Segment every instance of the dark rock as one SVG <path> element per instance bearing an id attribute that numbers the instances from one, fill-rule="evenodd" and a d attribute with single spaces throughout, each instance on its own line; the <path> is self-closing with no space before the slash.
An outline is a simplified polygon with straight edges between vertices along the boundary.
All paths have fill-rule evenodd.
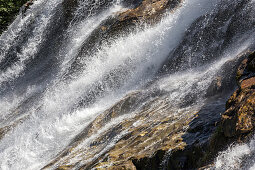
<path id="1" fill-rule="evenodd" d="M 158 150 L 154 155 L 150 157 L 146 157 L 139 159 L 134 159 L 133 162 L 137 169 L 181 169 L 195 169 L 202 166 L 211 158 L 209 153 L 207 152 L 209 147 L 210 139 L 214 134 L 216 128 L 216 124 L 220 121 L 220 113 L 224 111 L 224 104 L 225 98 L 216 97 L 207 100 L 207 104 L 197 113 L 195 118 L 189 123 L 189 128 L 183 136 L 182 134 L 183 141 L 186 144 L 184 148 L 181 149 L 179 148 L 167 151 Z"/>
<path id="2" fill-rule="evenodd" d="M 132 162 L 135 166 L 137 170 L 148 170 L 146 169 L 154 170 L 158 170 L 160 167 L 162 161 L 165 156 L 165 155 L 167 152 L 162 150 L 158 150 L 152 157 L 146 157 L 139 159 L 133 159 Z"/>
<path id="3" fill-rule="evenodd" d="M 206 95 L 207 96 L 212 96 L 220 92 L 222 92 L 223 88 L 222 90 L 222 77 L 216 77 L 212 82 L 207 90 Z"/>
<path id="4" fill-rule="evenodd" d="M 255 63 L 255 55 L 253 51 L 252 53 L 245 54 L 247 55 L 247 58 L 244 59 L 238 68 L 236 78 L 238 82 L 239 86 L 241 86 L 241 84 L 245 79 L 249 79 L 255 76 L 254 61 Z"/>
<path id="5" fill-rule="evenodd" d="M 134 8 L 138 7 L 142 2 L 144 0 L 126 0 L 122 2 L 122 5 L 123 7 Z"/>
<path id="6" fill-rule="evenodd" d="M 248 55 L 247 54 L 244 54 L 240 55 L 234 59 L 227 61 L 219 70 L 216 74 L 214 79 L 211 83 L 206 92 L 206 95 L 204 96 L 208 97 L 220 94 L 221 93 L 227 93 L 232 92 L 237 88 L 237 84 L 235 80 L 236 76 L 236 71 L 240 66 L 240 62 L 245 59 Z"/>
<path id="7" fill-rule="evenodd" d="M 251 59 L 248 65 L 248 70 L 254 72 L 255 72 L 255 60 L 254 56 L 252 60 L 252 57 L 250 57 Z"/>

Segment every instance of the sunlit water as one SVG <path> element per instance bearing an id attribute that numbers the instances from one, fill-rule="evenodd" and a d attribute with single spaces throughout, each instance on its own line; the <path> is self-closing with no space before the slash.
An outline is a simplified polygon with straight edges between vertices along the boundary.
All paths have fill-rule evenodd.
<path id="1" fill-rule="evenodd" d="M 88 7 L 89 1 L 83 0 L 79 4 L 74 17 L 66 31 L 65 44 L 61 44 L 57 56 L 48 55 L 44 57 L 55 57 L 58 61 L 58 70 L 50 82 L 42 83 L 28 84 L 20 91 L 10 88 L 9 93 L 0 94 L 1 127 L 12 124 L 17 121 L 22 120 L 7 133 L 0 142 L 0 163 L 1 169 L 38 169 L 43 167 L 68 145 L 73 138 L 100 114 L 133 90 L 143 89 L 146 84 L 154 79 L 156 74 L 170 53 L 180 43 L 185 32 L 195 19 L 204 14 L 212 12 L 219 0 L 187 0 L 182 3 L 181 7 L 171 13 L 165 15 L 160 23 L 152 27 L 148 26 L 145 30 L 138 29 L 128 35 L 122 35 L 108 43 L 102 44 L 95 53 L 77 59 L 84 65 L 76 76 L 66 79 L 65 76 L 71 68 L 71 64 L 75 61 L 81 47 L 92 31 L 98 27 L 102 21 L 119 11 L 124 10 L 121 5 L 121 1 L 113 1 L 106 9 L 99 13 L 94 13 L 92 9 L 88 16 L 82 19 L 78 16 Z M 4 59 L 16 40 L 30 22 L 33 26 L 29 38 L 20 45 L 20 50 L 17 54 L 18 60 L 13 63 L 6 69 L 0 72 L 0 84 L 4 88 L 4 83 L 14 81 L 22 75 L 27 66 L 27 62 L 33 60 L 41 44 L 44 40 L 45 32 L 48 30 L 56 10 L 62 1 L 50 0 L 51 1 L 37 0 L 23 19 L 20 14 L 7 31 L 0 36 L 0 63 Z M 203 68 L 186 71 L 158 78 L 151 86 L 169 92 L 169 100 L 174 104 L 178 105 L 187 94 L 195 92 L 192 85 L 196 84 L 196 93 L 202 94 L 197 98 L 203 103 L 203 95 L 217 72 L 223 64 L 237 56 L 249 48 L 252 39 L 248 39 L 240 45 L 232 45 L 218 61 L 207 65 Z M 85 147 L 89 142 L 114 125 L 133 116 L 120 117 L 108 124 L 91 137 L 85 140 L 79 147 Z M 238 153 L 229 155 L 234 155 L 234 159 L 250 152 L 251 147 L 247 145 L 237 146 L 244 149 Z M 110 148 L 122 136 L 127 132 L 123 131 L 105 149 Z M 99 1 L 95 1 L 93 10 L 97 8 Z M 220 167 L 222 163 L 218 160 L 216 165 Z M 38 96 L 35 101 L 34 96 Z M 74 163 L 78 158 L 74 158 Z"/>

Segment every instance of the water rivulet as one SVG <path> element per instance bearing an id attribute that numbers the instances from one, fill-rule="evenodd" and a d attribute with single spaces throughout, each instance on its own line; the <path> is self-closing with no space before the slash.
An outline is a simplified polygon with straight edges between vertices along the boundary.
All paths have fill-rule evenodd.
<path id="1" fill-rule="evenodd" d="M 254 48 L 255 3 L 251 0 L 87 0 L 36 0 L 24 13 L 20 13 L 0 38 L 0 165 L 1 169 L 107 169 L 194 169 L 210 164 L 211 169 L 254 167 L 252 160 L 254 153 L 254 140 L 232 146 L 217 157 L 218 152 L 224 150 L 227 146 L 222 145 L 212 151 L 210 139 L 215 135 L 217 126 L 221 120 L 221 115 L 225 110 L 225 103 L 233 91 L 238 87 L 235 81 L 236 71 L 240 63 Z M 235 163 L 229 164 L 229 159 Z"/>

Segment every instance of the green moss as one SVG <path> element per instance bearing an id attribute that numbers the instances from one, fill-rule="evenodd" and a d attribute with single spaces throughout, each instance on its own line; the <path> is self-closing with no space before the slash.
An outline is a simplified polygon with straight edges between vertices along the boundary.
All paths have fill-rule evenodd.
<path id="1" fill-rule="evenodd" d="M 26 0 L 0 0 L 0 35 L 4 31 L 13 20 L 15 17 L 19 12 L 20 7 L 28 1 Z"/>

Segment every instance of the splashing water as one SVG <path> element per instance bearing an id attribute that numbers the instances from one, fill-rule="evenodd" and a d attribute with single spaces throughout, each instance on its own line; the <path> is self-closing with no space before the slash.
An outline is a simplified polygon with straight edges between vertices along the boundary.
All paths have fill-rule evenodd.
<path id="1" fill-rule="evenodd" d="M 122 10 L 121 1 L 113 1 L 102 8 L 102 1 L 98 0 L 93 4 L 87 0 L 78 1 L 78 6 L 75 10 L 73 18 L 65 31 L 64 39 L 56 53 L 50 53 L 44 58 L 56 58 L 56 74 L 50 73 L 51 80 L 39 79 L 45 75 L 40 73 L 32 77 L 39 81 L 31 84 L 28 73 L 24 71 L 29 68 L 28 63 L 35 61 L 37 55 L 40 51 L 43 43 L 47 40 L 47 36 L 59 7 L 63 1 L 45 0 L 37 0 L 23 19 L 20 14 L 6 32 L 0 36 L 0 64 L 4 62 L 12 50 L 16 48 L 16 56 L 0 73 L 0 87 L 11 86 L 5 91 L 0 89 L 0 97 L 1 127 L 12 127 L 3 137 L 0 141 L 0 163 L 1 169 L 39 169 L 46 165 L 73 140 L 72 139 L 99 115 L 132 91 L 143 89 L 149 84 L 148 91 L 155 88 L 169 92 L 168 100 L 176 107 L 188 93 L 202 94 L 197 98 L 202 102 L 205 91 L 209 86 L 216 73 L 224 64 L 248 49 L 253 39 L 248 39 L 240 46 L 231 46 L 220 59 L 201 68 L 180 72 L 155 79 L 158 71 L 164 63 L 169 55 L 180 43 L 186 31 L 195 20 L 202 15 L 212 12 L 219 0 L 185 0 L 180 7 L 169 14 L 165 14 L 161 22 L 154 26 L 147 26 L 143 31 L 139 28 L 127 35 L 122 35 L 108 43 L 102 43 L 95 52 L 86 56 L 77 57 L 83 44 L 92 33 L 101 23 Z M 251 149 L 251 145 L 238 145 L 220 155 L 215 167 L 222 167 L 223 163 L 230 157 L 234 158 L 231 164 L 225 166 L 230 167 L 240 163 L 238 157 L 246 155 Z M 92 136 L 83 141 L 79 147 L 86 147 L 92 141 L 114 125 L 132 118 L 135 113 L 116 118 Z M 71 65 L 77 59 L 84 66 L 79 70 L 79 74 L 68 79 L 64 77 L 72 69 Z M 116 136 L 103 151 L 95 155 L 93 159 L 97 158 L 116 143 L 129 130 L 127 129 Z M 24 79 L 26 80 L 19 90 L 12 88 L 12 81 L 15 87 L 19 87 L 19 83 L 14 83 Z M 20 37 L 28 35 L 25 28 L 30 28 L 28 39 L 16 41 Z M 74 162 L 80 158 L 75 158 L 69 162 Z M 85 162 L 92 159 L 84 159 Z M 192 88 L 196 84 L 196 89 Z M 179 108 L 175 108 L 177 113 Z"/>
<path id="2" fill-rule="evenodd" d="M 255 148 L 255 141 L 253 137 L 250 141 L 250 142 L 242 144 L 232 144 L 228 149 L 224 151 L 219 154 L 215 161 L 215 169 L 225 169 L 223 170 L 232 169 L 246 169 L 253 170 L 255 166 L 254 158 Z"/>

